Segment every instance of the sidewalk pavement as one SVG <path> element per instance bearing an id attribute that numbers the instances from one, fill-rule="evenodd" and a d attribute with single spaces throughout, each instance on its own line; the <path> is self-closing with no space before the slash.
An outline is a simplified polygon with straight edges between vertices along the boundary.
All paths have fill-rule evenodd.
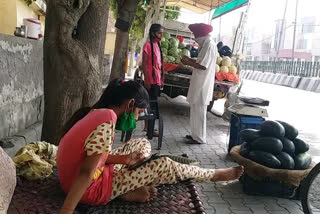
<path id="1" fill-rule="evenodd" d="M 180 155 L 186 153 L 191 158 L 199 159 L 201 167 L 210 168 L 224 168 L 238 165 L 227 155 L 227 144 L 228 140 L 229 124 L 217 117 L 209 113 L 207 115 L 207 138 L 208 144 L 204 145 L 188 145 L 184 143 L 184 136 L 188 134 L 190 129 L 189 120 L 189 107 L 183 98 L 179 97 L 174 99 L 170 99 L 164 95 L 160 99 L 160 113 L 164 120 L 164 134 L 163 145 L 160 154 L 173 154 Z M 259 214 L 303 214 L 300 201 L 277 198 L 273 197 L 255 196 L 250 196 L 243 193 L 241 183 L 237 181 L 231 183 L 221 182 L 213 183 L 197 184 L 197 186 L 207 214 L 211 214 L 215 213 L 220 214 L 248 214 L 252 213 Z M 145 133 L 141 131 L 144 125 L 143 121 L 138 121 L 137 128 L 134 133 L 132 138 L 145 137 Z M 154 153 L 157 146 L 157 138 L 154 138 L 151 142 Z M 115 146 L 119 145 L 121 133 L 118 133 L 115 141 Z"/>

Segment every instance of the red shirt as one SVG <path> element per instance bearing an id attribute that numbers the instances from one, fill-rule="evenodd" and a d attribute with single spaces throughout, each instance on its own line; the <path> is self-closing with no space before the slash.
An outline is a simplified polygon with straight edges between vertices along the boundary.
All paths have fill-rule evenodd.
<path id="1" fill-rule="evenodd" d="M 160 86 L 162 85 L 161 74 L 162 63 L 161 60 L 161 54 L 160 49 L 157 43 L 158 42 L 153 42 L 153 57 L 154 61 L 153 67 L 155 74 L 155 79 L 153 78 L 152 69 L 152 63 L 151 58 L 152 60 L 152 54 L 151 45 L 150 41 L 146 43 L 145 44 L 143 48 L 143 54 L 147 54 L 146 71 L 144 72 L 147 72 L 149 78 L 148 79 L 150 84 L 155 84 Z"/>
<path id="2" fill-rule="evenodd" d="M 61 140 L 59 146 L 57 154 L 57 165 L 60 183 L 64 191 L 68 193 L 83 164 L 86 157 L 92 155 L 101 154 L 100 160 L 96 167 L 96 170 L 92 182 L 81 199 L 81 202 L 90 205 L 103 205 L 107 204 L 111 197 L 112 187 L 113 165 L 105 164 L 108 152 L 110 152 L 114 135 L 114 128 L 117 120 L 117 116 L 112 110 L 106 109 L 98 109 L 90 112 L 73 126 Z"/>

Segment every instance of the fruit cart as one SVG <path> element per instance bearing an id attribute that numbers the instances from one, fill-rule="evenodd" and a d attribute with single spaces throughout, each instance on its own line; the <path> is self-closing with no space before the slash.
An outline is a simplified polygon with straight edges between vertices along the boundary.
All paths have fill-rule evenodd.
<path id="1" fill-rule="evenodd" d="M 176 64 L 164 63 L 165 74 L 164 81 L 163 93 L 164 93 L 171 98 L 174 98 L 180 95 L 187 96 L 189 86 L 192 73 L 192 68 L 185 66 Z M 214 101 L 225 97 L 231 87 L 237 87 L 238 83 L 226 81 L 216 81 L 215 83 L 213 96 L 209 106 L 208 107 L 209 112 L 213 108 Z M 135 72 L 134 79 L 138 81 L 143 82 L 143 75 L 139 67 Z"/>

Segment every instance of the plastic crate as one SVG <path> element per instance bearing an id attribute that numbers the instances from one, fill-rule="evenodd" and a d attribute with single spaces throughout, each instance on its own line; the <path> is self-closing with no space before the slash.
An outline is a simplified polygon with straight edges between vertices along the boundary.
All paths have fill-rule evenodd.
<path id="1" fill-rule="evenodd" d="M 242 182 L 243 188 L 243 192 L 249 195 L 262 196 L 268 196 L 299 200 L 300 195 L 300 186 L 298 187 L 293 186 L 280 181 L 274 180 L 270 178 L 267 178 L 261 181 L 257 181 L 252 178 L 246 174 L 244 174 L 240 179 L 241 184 Z"/>
<path id="2" fill-rule="evenodd" d="M 256 116 L 247 116 L 241 115 L 233 114 L 231 115 L 230 124 L 230 137 L 229 141 L 228 152 L 235 146 L 240 145 L 242 142 L 240 138 L 240 132 L 241 130 L 250 128 L 255 129 L 260 129 L 261 125 L 265 120 L 264 118 Z"/>

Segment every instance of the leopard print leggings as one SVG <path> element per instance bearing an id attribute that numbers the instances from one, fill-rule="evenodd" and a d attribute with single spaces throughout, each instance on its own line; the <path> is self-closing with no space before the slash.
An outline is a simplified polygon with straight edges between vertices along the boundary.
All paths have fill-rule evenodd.
<path id="1" fill-rule="evenodd" d="M 112 187 L 112 191 L 111 200 L 121 195 L 126 193 L 137 189 L 143 186 L 156 186 L 162 184 L 172 184 L 177 182 L 181 180 L 184 180 L 192 178 L 199 182 L 209 182 L 214 177 L 215 173 L 215 169 L 204 169 L 197 166 L 194 166 L 183 164 L 178 163 L 166 157 L 162 157 L 158 159 L 153 160 L 138 168 L 134 170 L 130 170 L 122 165 L 118 164 L 114 165 L 114 170 Z M 126 143 L 116 149 L 112 150 L 111 154 L 125 155 L 131 153 L 135 151 L 139 151 L 142 153 L 150 155 L 151 153 L 151 146 L 148 140 L 144 139 L 132 139 Z"/>

